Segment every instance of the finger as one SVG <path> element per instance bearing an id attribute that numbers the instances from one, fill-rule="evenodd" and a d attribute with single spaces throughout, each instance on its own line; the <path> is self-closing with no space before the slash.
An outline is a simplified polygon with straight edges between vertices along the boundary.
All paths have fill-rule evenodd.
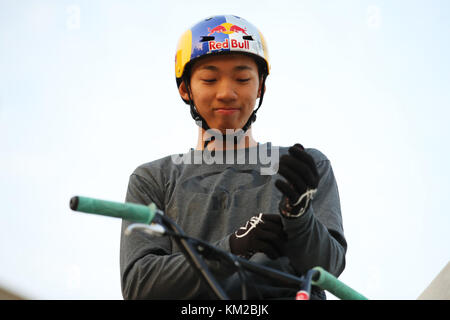
<path id="1" fill-rule="evenodd" d="M 280 166 L 287 166 L 293 171 L 297 173 L 301 176 L 307 185 L 313 188 L 315 188 L 317 184 L 317 178 L 313 171 L 311 169 L 309 165 L 299 160 L 293 156 L 287 156 L 287 155 L 282 157 L 282 159 L 280 159 Z"/>
<path id="2" fill-rule="evenodd" d="M 319 175 L 317 171 L 317 167 L 314 160 L 311 155 L 310 155 L 305 151 L 300 149 L 300 148 L 293 146 L 295 147 L 290 147 L 288 151 L 293 156 L 302 162 L 303 162 L 308 165 L 308 166 L 316 177 L 317 179 Z"/>
<path id="3" fill-rule="evenodd" d="M 280 241 L 284 241 L 285 237 L 285 232 L 282 224 L 281 221 L 279 223 L 267 222 L 258 226 L 259 228 L 255 232 L 255 238 L 276 243 Z M 278 213 L 278 217 L 279 215 L 281 220 L 281 217 Z"/>
<path id="4" fill-rule="evenodd" d="M 294 171 L 287 166 L 280 163 L 278 173 L 284 177 L 285 177 L 287 181 L 293 185 L 295 189 L 299 194 L 303 194 L 306 190 L 307 186 L 301 177 Z"/>
<path id="5" fill-rule="evenodd" d="M 291 185 L 290 185 L 284 181 L 280 180 L 275 181 L 275 185 L 280 191 L 283 195 L 287 196 L 292 203 L 296 201 L 299 197 L 300 196 L 299 193 L 294 190 Z"/>
<path id="6" fill-rule="evenodd" d="M 263 224 L 258 225 L 258 230 L 255 230 L 254 240 L 255 239 L 262 241 L 268 242 L 278 247 L 282 245 L 287 238 L 287 236 L 284 230 L 283 226 L 281 222 L 281 216 L 278 214 L 270 214 L 270 216 L 276 216 L 279 220 L 279 224 L 277 221 L 276 223 L 272 222 L 267 222 Z"/>
<path id="7" fill-rule="evenodd" d="M 293 156 L 300 161 L 303 162 L 308 165 L 308 166 L 317 178 L 319 176 L 317 171 L 317 167 L 315 162 L 311 155 L 308 154 L 304 149 L 302 150 L 298 148 L 294 147 L 290 147 L 292 148 L 289 148 L 289 154 Z"/>

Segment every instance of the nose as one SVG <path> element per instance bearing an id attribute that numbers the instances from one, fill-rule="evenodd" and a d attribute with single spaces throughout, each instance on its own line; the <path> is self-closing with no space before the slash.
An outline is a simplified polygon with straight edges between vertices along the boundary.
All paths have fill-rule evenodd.
<path id="1" fill-rule="evenodd" d="M 237 99 L 237 94 L 234 86 L 232 82 L 227 80 L 221 80 L 219 84 L 217 91 L 216 96 L 217 99 L 223 101 L 232 101 L 236 99 Z"/>

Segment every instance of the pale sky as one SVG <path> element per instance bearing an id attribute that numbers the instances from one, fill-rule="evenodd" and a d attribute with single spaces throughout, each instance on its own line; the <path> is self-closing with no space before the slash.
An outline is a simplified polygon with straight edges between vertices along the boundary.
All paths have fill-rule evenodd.
<path id="1" fill-rule="evenodd" d="M 3 229 L 0 235 L 0 285 L 31 299 L 121 299 L 119 265 L 120 220 L 72 212 L 68 202 L 74 194 L 124 202 L 129 175 L 140 164 L 195 147 L 197 128 L 176 90 L 173 65 L 176 43 L 182 32 L 201 19 L 214 14 L 234 14 L 247 19 L 259 28 L 268 42 L 272 67 L 263 104 L 252 130 L 256 140 L 286 147 L 297 142 L 325 153 L 331 161 L 340 192 L 344 229 L 348 244 L 347 265 L 340 279 L 370 299 L 416 299 L 450 259 L 450 217 L 447 203 L 450 192 L 450 154 L 449 149 L 450 89 L 450 5 L 448 1 L 349 1 L 154 1 L 84 0 L 60 1 L 0 0 L 0 222 Z"/>

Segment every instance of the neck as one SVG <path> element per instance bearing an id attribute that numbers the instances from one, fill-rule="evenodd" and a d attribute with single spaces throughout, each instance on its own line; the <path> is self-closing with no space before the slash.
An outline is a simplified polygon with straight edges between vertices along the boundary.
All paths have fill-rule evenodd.
<path id="1" fill-rule="evenodd" d="M 196 150 L 203 150 L 204 148 L 205 141 L 209 141 L 213 135 L 216 136 L 216 139 L 208 143 L 207 148 L 209 150 L 221 150 L 236 149 L 247 148 L 257 146 L 258 143 L 253 139 L 251 127 L 248 129 L 243 137 L 241 137 L 238 143 L 234 145 L 234 139 L 231 138 L 221 142 L 217 137 L 221 137 L 222 133 L 217 130 L 210 130 L 206 131 L 202 128 L 198 127 L 198 138 L 197 143 Z"/>

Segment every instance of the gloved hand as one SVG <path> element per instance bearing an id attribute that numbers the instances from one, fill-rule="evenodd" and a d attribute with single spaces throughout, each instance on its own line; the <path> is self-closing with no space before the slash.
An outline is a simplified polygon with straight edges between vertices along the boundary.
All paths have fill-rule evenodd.
<path id="1" fill-rule="evenodd" d="M 274 185 L 282 192 L 283 196 L 279 204 L 279 211 L 284 217 L 291 218 L 296 218 L 301 216 L 309 207 L 312 199 L 317 189 L 320 178 L 313 158 L 304 150 L 303 145 L 296 144 L 288 149 L 289 154 L 283 155 L 280 159 L 279 168 L 278 172 L 288 181 L 277 180 Z"/>
<path id="2" fill-rule="evenodd" d="M 242 256 L 249 259 L 255 252 L 264 252 L 269 258 L 274 259 L 282 255 L 281 248 L 282 244 L 286 239 L 281 220 L 279 214 L 260 214 L 251 218 L 246 224 L 231 235 L 229 241 L 231 252 L 236 255 Z"/>

